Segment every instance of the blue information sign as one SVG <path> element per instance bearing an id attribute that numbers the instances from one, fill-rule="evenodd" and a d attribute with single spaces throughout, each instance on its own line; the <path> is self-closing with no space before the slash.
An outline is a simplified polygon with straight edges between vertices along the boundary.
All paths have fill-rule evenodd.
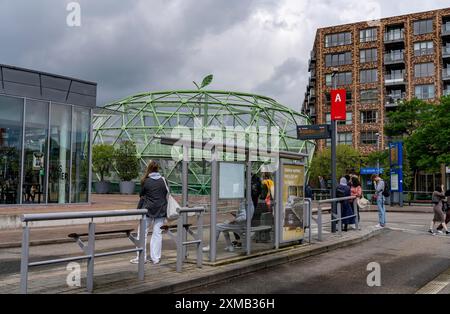
<path id="1" fill-rule="evenodd" d="M 403 192 L 403 143 L 401 142 L 389 143 L 390 161 L 390 188 L 392 192 Z"/>

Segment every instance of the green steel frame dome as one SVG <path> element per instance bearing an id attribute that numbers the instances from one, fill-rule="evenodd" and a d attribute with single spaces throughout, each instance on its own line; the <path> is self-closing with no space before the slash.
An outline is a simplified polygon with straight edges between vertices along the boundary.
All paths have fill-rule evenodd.
<path id="1" fill-rule="evenodd" d="M 94 144 L 107 143 L 115 145 L 125 140 L 132 140 L 137 146 L 137 156 L 141 161 L 142 169 L 150 159 L 159 160 L 163 172 L 171 184 L 171 188 L 177 191 L 181 191 L 181 163 L 173 160 L 171 154 L 171 148 L 161 144 L 158 138 L 165 136 L 169 137 L 176 126 L 183 126 L 192 129 L 199 120 L 204 128 L 213 127 L 219 128 L 234 127 L 242 127 L 245 133 L 252 129 L 259 133 L 261 129 L 269 130 L 273 127 L 279 127 L 279 149 L 285 151 L 307 153 L 310 161 L 314 152 L 315 145 L 313 141 L 298 141 L 296 126 L 311 124 L 308 117 L 280 104 L 271 98 L 253 94 L 225 91 L 187 90 L 169 91 L 141 93 L 107 105 L 98 110 L 94 117 Z M 209 163 L 205 161 L 189 162 L 189 192 L 195 194 L 209 194 L 210 169 Z"/>

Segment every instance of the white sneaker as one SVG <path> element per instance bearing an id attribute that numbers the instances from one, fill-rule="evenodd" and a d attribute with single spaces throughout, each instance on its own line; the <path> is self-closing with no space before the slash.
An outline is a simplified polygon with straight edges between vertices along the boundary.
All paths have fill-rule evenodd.
<path id="1" fill-rule="evenodd" d="M 231 245 L 227 247 L 225 247 L 225 251 L 232 252 L 234 252 L 234 247 Z"/>
<path id="2" fill-rule="evenodd" d="M 379 224 L 378 224 L 374 227 L 377 228 L 381 228 L 383 227 Z"/>
<path id="3" fill-rule="evenodd" d="M 131 259 L 130 262 L 130 263 L 134 264 L 138 264 L 139 263 L 139 259 L 137 258 L 133 258 L 135 259 Z M 147 260 L 145 260 L 144 263 L 146 264 L 150 261 Z"/>
<path id="4" fill-rule="evenodd" d="M 210 246 L 209 245 L 202 248 L 203 253 L 204 252 L 209 252 L 210 250 Z"/>
<path id="5" fill-rule="evenodd" d="M 438 234 L 442 234 L 444 233 L 440 230 L 438 230 L 437 232 Z"/>

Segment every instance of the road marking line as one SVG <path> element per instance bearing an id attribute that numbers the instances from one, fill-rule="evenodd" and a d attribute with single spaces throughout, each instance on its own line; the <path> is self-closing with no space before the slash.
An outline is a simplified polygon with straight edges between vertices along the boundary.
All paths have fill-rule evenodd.
<path id="1" fill-rule="evenodd" d="M 450 284 L 450 269 L 447 269 L 447 270 L 438 276 L 433 280 L 417 291 L 416 294 L 436 294 L 443 290 L 446 286 Z"/>

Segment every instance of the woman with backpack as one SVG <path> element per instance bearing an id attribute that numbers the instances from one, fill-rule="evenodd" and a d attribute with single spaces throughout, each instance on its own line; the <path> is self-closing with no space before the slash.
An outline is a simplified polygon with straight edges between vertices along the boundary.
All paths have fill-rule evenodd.
<path id="1" fill-rule="evenodd" d="M 435 228 L 436 224 L 438 227 L 441 223 L 444 229 L 446 234 L 450 233 L 447 228 L 445 221 L 445 215 L 443 209 L 443 200 L 444 202 L 446 196 L 445 195 L 443 191 L 443 184 L 442 186 L 436 187 L 435 190 L 432 195 L 432 199 L 434 215 L 433 219 L 430 224 L 430 227 L 429 231 L 432 235 L 436 235 Z"/>
<path id="2" fill-rule="evenodd" d="M 159 172 L 159 167 L 158 163 L 151 160 L 147 167 L 144 175 L 141 180 L 141 185 L 140 200 L 138 205 L 138 209 L 147 209 L 148 213 L 145 220 L 146 225 L 144 245 L 144 258 L 147 263 L 147 237 L 150 226 L 153 222 L 153 230 L 150 245 L 150 257 L 153 264 L 158 264 L 161 258 L 162 244 L 162 231 L 161 229 L 167 216 L 167 194 L 170 192 L 165 178 L 163 178 Z M 131 263 L 138 264 L 138 257 L 130 261 Z"/>

